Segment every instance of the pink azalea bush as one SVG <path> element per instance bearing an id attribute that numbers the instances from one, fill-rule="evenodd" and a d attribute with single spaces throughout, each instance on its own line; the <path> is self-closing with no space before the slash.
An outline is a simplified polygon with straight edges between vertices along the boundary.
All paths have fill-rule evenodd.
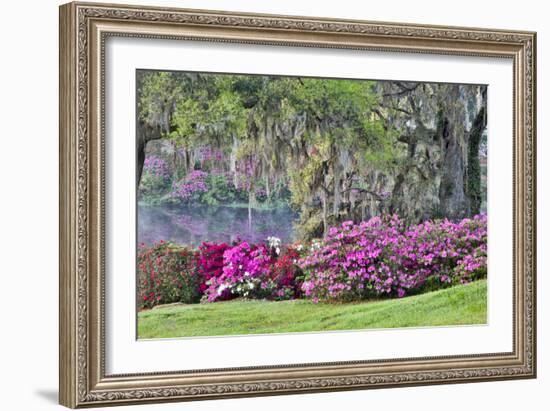
<path id="1" fill-rule="evenodd" d="M 273 292 L 274 284 L 270 280 L 271 266 L 273 262 L 273 258 L 269 249 L 264 244 L 256 245 L 251 245 L 247 242 L 243 241 L 226 250 L 223 255 L 223 267 L 221 276 L 211 278 L 208 282 L 208 287 L 205 292 L 205 298 L 208 302 L 212 302 L 222 299 L 239 297 L 254 298 L 264 298 L 269 296 Z"/>
<path id="2" fill-rule="evenodd" d="M 154 155 L 147 155 L 144 162 L 143 173 L 138 189 L 142 198 L 147 198 L 151 199 L 160 194 L 169 187 L 172 175 L 171 171 L 166 161 L 163 159 Z"/>
<path id="3" fill-rule="evenodd" d="M 174 181 L 172 185 L 172 191 L 171 196 L 182 201 L 187 201 L 191 199 L 195 194 L 200 193 L 207 192 L 208 188 L 206 181 L 208 174 L 207 172 L 200 170 L 194 170 L 188 174 L 185 178 L 179 181 Z"/>
<path id="4" fill-rule="evenodd" d="M 295 298 L 301 295 L 301 283 L 299 279 L 301 271 L 297 264 L 299 254 L 291 247 L 281 248 L 279 243 L 273 244 L 260 244 L 252 245 L 245 241 L 242 241 L 225 250 L 223 254 L 223 266 L 221 275 L 213 276 L 206 282 L 208 286 L 205 291 L 204 300 L 210 302 L 239 297 L 248 298 L 281 300 Z"/>
<path id="5" fill-rule="evenodd" d="M 471 219 L 465 219 L 455 224 L 447 220 L 437 221 L 427 221 L 421 224 L 408 227 L 396 216 L 381 218 L 377 216 L 355 225 L 352 221 L 344 222 L 341 226 L 331 228 L 324 240 L 312 243 L 309 253 L 298 262 L 305 273 L 305 280 L 302 286 L 304 294 L 315 301 L 322 300 L 351 301 L 385 295 L 402 297 L 409 293 L 421 291 L 424 287 L 440 288 L 450 284 L 465 283 L 486 276 L 487 240 L 487 215 L 478 215 Z"/>
<path id="6" fill-rule="evenodd" d="M 143 171 L 148 174 L 152 176 L 161 178 L 166 180 L 170 178 L 171 176 L 170 168 L 169 167 L 165 160 L 157 156 L 153 155 L 147 155 L 144 162 Z"/>

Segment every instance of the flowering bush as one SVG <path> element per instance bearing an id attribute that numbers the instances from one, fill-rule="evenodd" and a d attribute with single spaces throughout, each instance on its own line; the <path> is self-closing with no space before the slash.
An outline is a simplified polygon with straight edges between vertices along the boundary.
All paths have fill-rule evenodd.
<path id="1" fill-rule="evenodd" d="M 165 189 L 169 188 L 169 185 L 171 177 L 171 172 L 166 161 L 161 158 L 154 155 L 147 155 L 144 162 L 143 174 L 140 183 L 139 190 L 141 195 L 152 202 L 154 198 L 162 193 Z"/>
<path id="2" fill-rule="evenodd" d="M 291 248 L 281 249 L 280 239 L 269 236 L 267 244 L 252 245 L 245 241 L 235 243 L 224 251 L 221 275 L 213 275 L 207 282 L 208 287 L 205 291 L 205 300 L 211 302 L 223 299 L 240 297 L 249 298 L 272 299 L 276 300 L 294 298 L 300 295 L 300 281 L 297 277 L 302 273 L 296 264 L 299 256 L 298 252 Z"/>
<path id="3" fill-rule="evenodd" d="M 165 179 L 169 179 L 171 176 L 170 170 L 165 160 L 161 158 L 154 155 L 147 155 L 144 161 L 143 171 L 148 174 Z"/>
<path id="4" fill-rule="evenodd" d="M 203 243 L 195 252 L 170 243 L 161 242 L 149 248 L 141 247 L 138 256 L 138 291 L 140 307 L 151 307 L 157 304 L 176 302 L 192 303 L 202 301 L 212 302 L 240 297 L 277 300 L 305 297 L 314 300 L 350 301 L 383 296 L 402 296 L 456 284 L 463 284 L 487 276 L 487 215 L 479 215 L 456 223 L 447 220 L 431 221 L 408 227 L 397 216 L 375 217 L 358 224 L 349 221 L 330 229 L 324 240 L 315 240 L 308 244 L 283 245 L 278 237 L 268 237 L 266 243 L 252 244 L 245 241 L 236 241 L 231 244 Z"/>
<path id="5" fill-rule="evenodd" d="M 210 302 L 233 297 L 260 298 L 266 298 L 272 293 L 275 285 L 270 277 L 272 260 L 272 256 L 270 250 L 264 245 L 251 245 L 247 242 L 243 241 L 227 249 L 223 255 L 223 266 L 221 275 L 210 279 L 207 283 L 208 287 L 205 292 L 206 300 Z"/>
<path id="6" fill-rule="evenodd" d="M 215 164 L 218 164 L 223 161 L 224 157 L 223 152 L 219 149 L 210 146 L 199 147 L 199 151 L 201 163 L 211 162 Z"/>
<path id="7" fill-rule="evenodd" d="M 273 270 L 272 277 L 277 286 L 276 299 L 285 299 L 298 298 L 302 296 L 302 290 L 303 274 L 301 269 L 297 264 L 300 257 L 299 251 L 294 247 L 288 247 L 282 252 L 273 265 L 272 270 Z"/>
<path id="8" fill-rule="evenodd" d="M 195 170 L 190 173 L 182 180 L 173 182 L 172 187 L 172 191 L 171 196 L 182 201 L 187 201 L 191 199 L 195 194 L 199 193 L 208 192 L 208 187 L 206 183 L 206 178 L 208 177 L 208 173 L 200 170 Z"/>
<path id="9" fill-rule="evenodd" d="M 185 248 L 178 247 L 171 243 L 162 241 L 148 248 L 141 246 L 138 252 L 138 302 L 141 308 L 150 308 L 156 305 L 176 302 L 195 303 L 199 301 L 201 296 L 200 284 L 204 282 L 196 269 L 196 257 L 195 253 Z"/>
<path id="10" fill-rule="evenodd" d="M 337 227 L 330 228 L 325 240 L 311 244 L 310 253 L 300 260 L 299 264 L 306 274 L 302 289 L 305 295 L 316 301 L 320 299 L 346 301 L 385 295 L 402 297 L 406 294 L 421 290 L 429 280 L 440 288 L 448 284 L 464 283 L 486 276 L 486 260 L 487 220 L 485 215 L 480 215 L 470 219 L 465 219 L 458 223 L 453 223 L 447 220 L 437 221 L 429 221 L 407 228 L 397 216 L 383 218 L 375 217 L 359 224 L 348 221 Z"/>
<path id="11" fill-rule="evenodd" d="M 225 243 L 220 244 L 214 243 L 208 243 L 204 242 L 199 248 L 197 255 L 197 268 L 203 280 L 203 281 L 200 285 L 200 289 L 201 293 L 205 291 L 207 287 L 206 282 L 214 278 L 214 280 L 223 274 L 224 252 L 231 247 Z"/>

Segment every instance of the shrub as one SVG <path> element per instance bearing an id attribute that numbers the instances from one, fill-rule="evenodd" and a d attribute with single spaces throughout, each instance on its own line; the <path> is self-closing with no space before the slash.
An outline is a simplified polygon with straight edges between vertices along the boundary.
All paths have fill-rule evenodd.
<path id="1" fill-rule="evenodd" d="M 224 172 L 217 170 L 209 172 L 202 170 L 194 170 L 182 179 L 173 182 L 170 195 L 173 200 L 182 203 L 200 203 L 214 206 L 233 202 L 239 196 L 237 191 Z"/>
<path id="2" fill-rule="evenodd" d="M 212 302 L 222 299 L 239 297 L 252 298 L 265 298 L 273 293 L 275 286 L 274 282 L 270 278 L 272 259 L 271 253 L 265 245 L 250 245 L 248 242 L 244 241 L 234 245 L 226 250 L 223 255 L 223 266 L 221 276 L 211 278 L 207 283 L 208 287 L 205 292 L 206 301 Z"/>
<path id="3" fill-rule="evenodd" d="M 201 193 L 208 192 L 208 187 L 206 181 L 209 173 L 199 170 L 194 170 L 183 179 L 172 183 L 172 191 L 171 196 L 175 199 L 177 199 L 183 202 L 191 201 L 199 197 Z"/>
<path id="4" fill-rule="evenodd" d="M 156 305 L 176 302 L 189 303 L 199 302 L 201 295 L 200 286 L 203 280 L 200 274 L 196 269 L 196 253 L 185 248 L 178 247 L 171 243 L 162 241 L 150 247 L 141 246 L 138 252 L 138 302 L 141 308 L 150 308 Z"/>
<path id="5" fill-rule="evenodd" d="M 195 252 L 164 241 L 147 248 L 141 247 L 138 254 L 138 290 L 140 306 L 145 307 L 174 302 L 193 303 L 204 301 L 212 302 L 236 298 L 281 300 L 305 297 L 315 300 L 349 301 L 379 297 L 397 297 L 446 287 L 455 284 L 463 284 L 487 276 L 487 219 L 484 214 L 455 223 L 447 220 L 428 221 L 409 227 L 396 216 L 376 217 L 358 224 L 349 221 L 330 229 L 324 240 L 316 240 L 305 246 L 299 244 L 284 246 L 277 237 L 268 237 L 265 244 L 251 244 L 245 241 L 236 241 L 231 244 L 203 243 Z"/>
<path id="6" fill-rule="evenodd" d="M 236 193 L 232 184 L 228 183 L 228 179 L 226 175 L 222 174 L 218 174 L 210 173 L 205 181 L 208 187 L 208 191 L 206 191 L 200 195 L 199 201 L 205 204 L 211 205 L 228 204 L 234 201 L 236 197 Z"/>
<path id="7" fill-rule="evenodd" d="M 252 245 L 245 241 L 235 243 L 223 252 L 223 260 L 221 264 L 221 274 L 211 276 L 207 283 L 204 300 L 211 302 L 238 297 L 246 298 L 267 299 L 278 300 L 296 298 L 301 294 L 301 281 L 299 277 L 301 270 L 296 264 L 299 254 L 294 248 L 281 248 L 280 240 L 274 237 L 268 237 L 268 244 L 260 244 Z"/>
<path id="8" fill-rule="evenodd" d="M 157 177 L 161 177 L 165 179 L 169 179 L 171 177 L 171 173 L 168 165 L 165 160 L 157 156 L 153 155 L 148 155 L 144 161 L 143 170 L 144 172 Z"/>
<path id="9" fill-rule="evenodd" d="M 206 290 L 208 281 L 220 277 L 223 273 L 224 253 L 230 246 L 225 243 L 218 244 L 216 243 L 209 243 L 203 242 L 198 250 L 197 257 L 197 268 L 203 281 L 200 285 L 200 291 L 203 292 Z"/>
<path id="10" fill-rule="evenodd" d="M 299 251 L 293 247 L 285 248 L 273 265 L 272 270 L 272 277 L 277 286 L 276 299 L 289 299 L 301 297 L 302 293 L 303 272 L 297 264 L 300 257 Z"/>
<path id="11" fill-rule="evenodd" d="M 144 162 L 143 174 L 142 174 L 139 186 L 139 192 L 145 201 L 152 203 L 156 202 L 160 196 L 164 193 L 169 186 L 171 178 L 171 173 L 167 163 L 161 158 L 154 155 L 148 155 Z"/>
<path id="12" fill-rule="evenodd" d="M 341 226 L 331 228 L 324 240 L 312 243 L 309 254 L 299 260 L 299 264 L 306 274 L 302 289 L 305 295 L 317 301 L 322 300 L 350 301 L 384 295 L 402 297 L 406 294 L 420 291 L 427 286 L 440 288 L 451 284 L 464 283 L 486 276 L 486 260 L 487 222 L 485 214 L 469 219 L 465 219 L 458 223 L 453 223 L 447 220 L 437 221 L 427 221 L 419 225 L 408 227 L 396 216 L 382 218 L 374 217 L 357 225 L 350 221 L 344 222 Z"/>

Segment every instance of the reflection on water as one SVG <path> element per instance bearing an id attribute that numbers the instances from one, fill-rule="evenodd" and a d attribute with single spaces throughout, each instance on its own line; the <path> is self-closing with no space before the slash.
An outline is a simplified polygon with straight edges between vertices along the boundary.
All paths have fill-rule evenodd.
<path id="1" fill-rule="evenodd" d="M 162 240 L 174 242 L 178 244 L 198 246 L 204 241 L 213 242 L 230 242 L 238 238 L 254 243 L 262 242 L 269 236 L 280 237 L 283 243 L 293 241 L 293 229 L 292 222 L 298 216 L 288 207 L 281 207 L 270 210 L 252 210 L 251 228 L 249 226 L 248 209 L 223 206 L 215 207 L 207 206 L 151 206 L 138 204 L 138 242 L 148 244 Z"/>

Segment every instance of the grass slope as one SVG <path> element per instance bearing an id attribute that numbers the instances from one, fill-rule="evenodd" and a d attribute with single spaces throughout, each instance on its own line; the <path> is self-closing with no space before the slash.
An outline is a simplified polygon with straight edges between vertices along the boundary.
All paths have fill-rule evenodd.
<path id="1" fill-rule="evenodd" d="M 220 302 L 208 304 L 178 305 L 161 306 L 151 310 L 140 312 L 138 316 L 138 338 L 157 338 L 272 333 L 403 327 L 484 324 L 487 318 L 487 284 L 484 279 L 473 283 L 410 297 L 369 302 L 338 304 L 314 303 L 304 300 L 274 302 L 253 300 Z"/>

